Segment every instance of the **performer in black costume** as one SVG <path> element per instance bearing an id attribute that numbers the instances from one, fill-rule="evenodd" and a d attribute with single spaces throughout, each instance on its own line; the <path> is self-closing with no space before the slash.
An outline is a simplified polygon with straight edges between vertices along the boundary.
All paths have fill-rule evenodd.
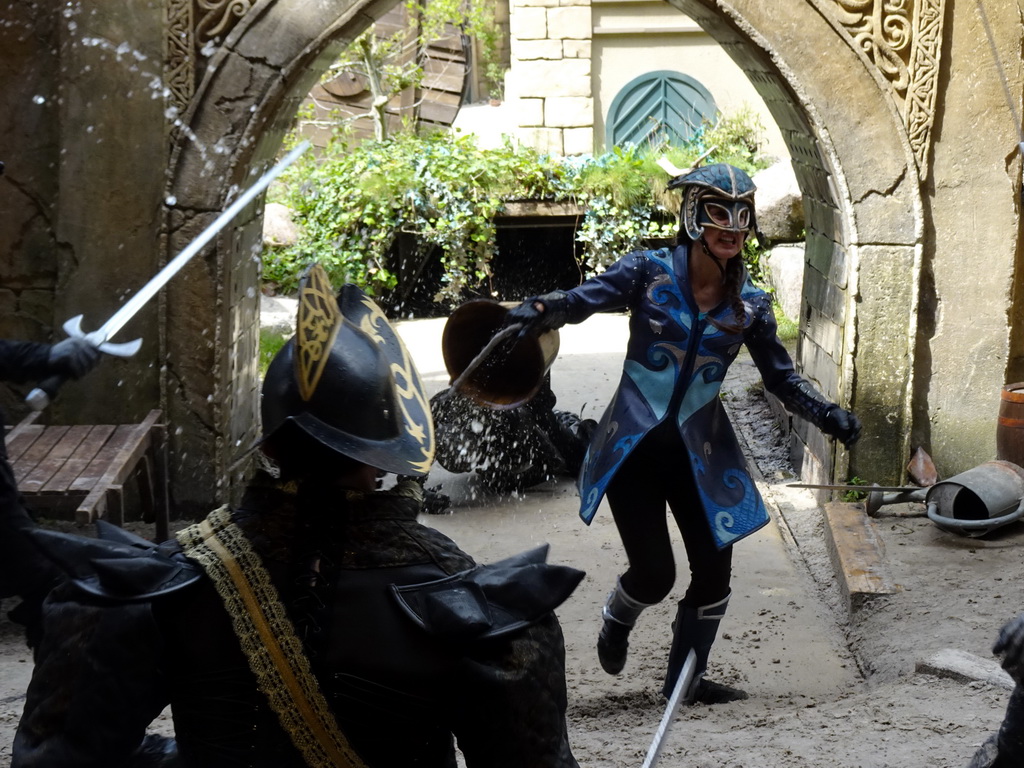
<path id="1" fill-rule="evenodd" d="M 767 387 L 791 410 L 850 447 L 858 438 L 861 426 L 855 415 L 826 399 L 795 372 L 793 362 L 777 336 L 771 297 L 751 283 L 740 254 L 748 234 L 756 233 L 753 182 L 745 172 L 726 163 L 700 167 L 671 181 L 668 188 L 681 190 L 680 232 L 676 247 L 633 252 L 575 288 L 529 299 L 508 312 L 507 321 L 538 331 L 582 321 L 597 311 L 630 310 L 630 333 L 621 382 L 593 436 L 578 479 L 582 519 L 589 524 L 606 494 L 630 564 L 606 600 L 597 647 L 600 663 L 609 674 L 619 674 L 625 666 L 630 631 L 643 609 L 666 598 L 675 581 L 675 566 L 666 519 L 666 504 L 682 533 L 692 577 L 676 614 L 663 693 L 668 698 L 691 648 L 697 655 L 696 675 L 683 700 L 713 703 L 746 696 L 743 692 L 703 679 L 709 655 L 729 602 L 733 545 L 770 520 L 719 398 L 721 385 L 742 344 L 746 346 Z"/>
<path id="2" fill-rule="evenodd" d="M 384 471 L 411 478 L 428 472 L 435 444 L 428 405 L 412 360 L 377 306 L 355 286 L 345 286 L 336 298 L 321 268 L 315 267 L 301 290 L 298 332 L 273 360 L 263 385 L 263 451 L 279 467 L 279 477 L 261 471 L 235 509 L 221 508 L 159 547 L 105 525 L 103 541 L 38 530 L 34 536 L 70 575 L 45 603 L 45 634 L 14 745 L 13 768 L 184 766 L 188 768 L 288 768 L 332 766 L 455 768 L 454 739 L 471 768 L 575 768 L 567 736 L 563 638 L 553 609 L 571 594 L 584 574 L 571 568 L 546 565 L 544 547 L 489 566 L 479 566 L 444 535 L 417 522 L 422 490 L 412 478 L 375 491 Z M 168 703 L 174 715 L 175 743 L 144 734 Z"/>
<path id="3" fill-rule="evenodd" d="M 1004 625 L 993 648 L 993 653 L 1003 655 L 1002 667 L 1014 678 L 1016 684 L 1013 690 L 999 731 L 990 736 L 974 756 L 968 768 L 1018 768 L 1024 764 L 1024 612 Z"/>
<path id="4" fill-rule="evenodd" d="M 39 606 L 52 586 L 62 578 L 57 569 L 30 546 L 22 533 L 35 525 L 18 491 L 14 473 L 8 459 L 5 437 L 6 429 L 4 413 L 0 409 L 0 599 L 21 596 L 21 602 L 8 614 L 12 620 L 25 626 L 29 644 L 34 646 L 38 639 Z M 16 383 L 37 382 L 53 377 L 78 379 L 93 368 L 100 359 L 100 351 L 85 339 L 69 338 L 52 345 L 33 342 L 0 339 L 0 381 Z M 0 161 L 0 177 L 4 172 L 5 164 Z"/>
<path id="5" fill-rule="evenodd" d="M 60 572 L 31 545 L 23 532 L 36 526 L 18 490 L 14 472 L 9 462 L 4 437 L 6 432 L 4 414 L 0 410 L 0 598 L 20 597 L 21 601 L 9 614 L 11 619 L 25 627 L 29 644 L 33 646 L 38 642 L 38 626 L 40 606 L 47 593 L 61 578 Z M 100 358 L 99 349 L 82 339 L 70 338 L 52 345 L 25 341 L 0 340 L 0 380 L 16 383 L 36 382 L 52 377 L 79 378 L 93 368 Z"/>
<path id="6" fill-rule="evenodd" d="M 514 408 L 496 409 L 475 403 L 470 397 L 445 389 L 431 398 L 430 405 L 437 431 L 437 463 L 454 473 L 476 472 L 486 487 L 496 492 L 518 492 L 558 476 L 574 477 L 578 474 L 590 435 L 597 422 L 555 408 L 557 401 L 550 385 L 550 376 L 546 374 L 538 392 L 525 403 Z"/>

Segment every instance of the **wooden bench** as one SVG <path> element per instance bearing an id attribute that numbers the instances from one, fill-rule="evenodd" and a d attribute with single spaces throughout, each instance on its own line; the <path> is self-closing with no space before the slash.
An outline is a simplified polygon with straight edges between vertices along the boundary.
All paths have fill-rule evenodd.
<path id="1" fill-rule="evenodd" d="M 133 477 L 137 484 L 142 520 L 156 524 L 156 541 L 164 541 L 169 536 L 169 502 L 168 498 L 166 430 L 159 409 L 154 409 L 141 423 L 121 425 L 44 426 L 35 423 L 39 414 L 31 414 L 9 430 L 6 437 L 8 454 L 21 493 L 28 507 L 38 514 L 74 520 L 79 524 L 89 524 L 98 518 L 123 526 L 126 514 L 124 484 Z"/>

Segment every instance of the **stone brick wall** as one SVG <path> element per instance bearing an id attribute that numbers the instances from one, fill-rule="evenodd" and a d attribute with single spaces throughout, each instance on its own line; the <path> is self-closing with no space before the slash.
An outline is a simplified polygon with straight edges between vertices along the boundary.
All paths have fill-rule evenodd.
<path id="1" fill-rule="evenodd" d="M 516 133 L 521 140 L 541 151 L 567 155 L 588 153 L 594 150 L 594 101 L 591 82 L 592 16 L 590 0 L 514 0 L 511 6 L 510 29 L 512 37 L 510 74 L 506 81 L 506 94 L 512 105 L 518 124 Z"/>

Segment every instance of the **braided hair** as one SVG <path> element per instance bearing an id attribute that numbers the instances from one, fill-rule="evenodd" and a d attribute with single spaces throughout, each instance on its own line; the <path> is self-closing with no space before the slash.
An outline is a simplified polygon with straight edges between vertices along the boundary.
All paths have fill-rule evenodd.
<path id="1" fill-rule="evenodd" d="M 724 323 L 709 316 L 708 321 L 721 331 L 729 333 L 739 333 L 749 325 L 747 305 L 742 298 L 741 293 L 747 278 L 747 271 L 742 257 L 742 253 L 728 260 L 723 269 L 716 258 L 710 255 L 710 250 L 702 236 L 699 241 L 706 254 L 719 265 L 723 273 L 723 283 L 724 297 L 733 313 L 734 323 Z M 690 244 L 691 252 L 695 243 L 687 237 L 684 231 L 680 231 L 677 236 L 677 243 L 686 242 Z"/>

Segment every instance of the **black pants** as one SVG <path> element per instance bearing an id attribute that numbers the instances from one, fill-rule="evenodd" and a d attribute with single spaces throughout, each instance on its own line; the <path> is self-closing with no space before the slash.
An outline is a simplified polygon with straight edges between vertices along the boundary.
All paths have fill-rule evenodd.
<path id="1" fill-rule="evenodd" d="M 715 603 L 727 596 L 730 590 L 732 546 L 718 550 L 702 508 L 685 447 L 675 425 L 666 421 L 647 435 L 626 460 L 608 487 L 607 496 L 629 563 L 629 568 L 621 577 L 622 586 L 628 595 L 641 602 L 652 604 L 662 601 L 672 589 L 676 574 L 666 511 L 667 504 L 680 530 L 689 562 L 690 582 L 682 602 L 694 608 Z"/>

